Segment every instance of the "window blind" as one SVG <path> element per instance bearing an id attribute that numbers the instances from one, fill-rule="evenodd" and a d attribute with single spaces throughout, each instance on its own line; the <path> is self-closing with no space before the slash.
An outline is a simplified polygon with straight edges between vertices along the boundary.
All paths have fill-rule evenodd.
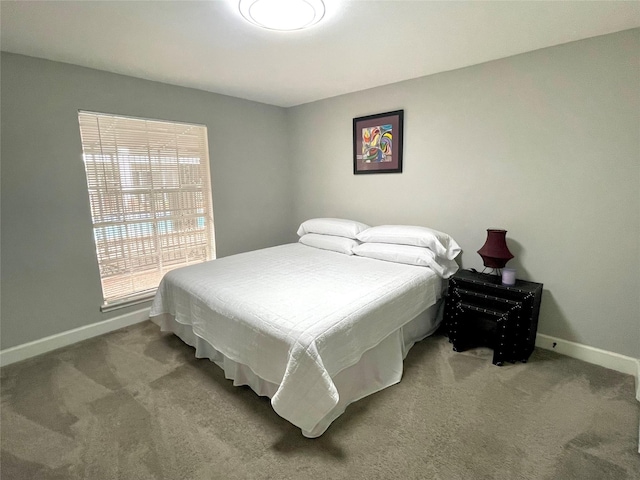
<path id="1" fill-rule="evenodd" d="M 154 291 L 165 273 L 178 267 L 201 262 L 215 258 L 214 232 L 206 126 L 135 118 L 80 111 L 78 114 L 94 235 L 105 306 L 123 303 Z"/>

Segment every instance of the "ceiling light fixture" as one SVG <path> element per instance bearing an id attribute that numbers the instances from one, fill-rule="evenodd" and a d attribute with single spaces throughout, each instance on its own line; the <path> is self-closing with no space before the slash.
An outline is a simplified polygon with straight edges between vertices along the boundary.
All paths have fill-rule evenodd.
<path id="1" fill-rule="evenodd" d="M 298 30 L 310 27 L 320 21 L 323 17 L 325 13 L 325 6 L 322 0 L 240 0 L 239 5 L 240 12 L 245 19 L 254 24 L 267 29 L 286 31 Z"/>

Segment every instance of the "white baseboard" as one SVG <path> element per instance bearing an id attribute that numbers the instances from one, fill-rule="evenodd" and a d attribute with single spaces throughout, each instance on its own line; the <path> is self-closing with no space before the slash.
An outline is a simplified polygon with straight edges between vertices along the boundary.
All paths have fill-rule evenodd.
<path id="1" fill-rule="evenodd" d="M 97 323 L 81 327 L 47 337 L 31 342 L 13 347 L 0 351 L 0 366 L 8 365 L 23 360 L 100 335 L 128 326 L 145 321 L 149 318 L 150 307 L 147 307 Z"/>
<path id="2" fill-rule="evenodd" d="M 104 321 L 74 329 L 0 351 L 0 367 L 23 360 L 122 328 L 146 321 L 149 317 L 150 306 L 142 309 L 109 319 Z M 637 398 L 640 402 L 640 360 L 612 352 L 542 334 L 537 334 L 535 346 L 554 351 L 564 355 L 608 368 L 627 374 L 636 375 Z"/>
<path id="3" fill-rule="evenodd" d="M 640 359 L 626 356 L 586 345 L 580 344 L 538 333 L 536 337 L 535 345 L 541 348 L 554 351 L 567 356 L 627 374 L 636 376 L 637 380 L 640 373 Z M 640 386 L 638 390 L 639 399 L 640 401 Z"/>

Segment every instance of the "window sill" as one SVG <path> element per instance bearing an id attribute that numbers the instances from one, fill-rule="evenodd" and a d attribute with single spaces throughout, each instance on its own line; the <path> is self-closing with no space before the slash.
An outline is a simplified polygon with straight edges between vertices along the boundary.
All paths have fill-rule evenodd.
<path id="1" fill-rule="evenodd" d="M 100 310 L 102 313 L 106 313 L 136 305 L 150 301 L 155 297 L 156 290 L 148 291 L 134 297 L 130 297 L 125 299 L 117 300 L 104 304 L 100 306 Z"/>

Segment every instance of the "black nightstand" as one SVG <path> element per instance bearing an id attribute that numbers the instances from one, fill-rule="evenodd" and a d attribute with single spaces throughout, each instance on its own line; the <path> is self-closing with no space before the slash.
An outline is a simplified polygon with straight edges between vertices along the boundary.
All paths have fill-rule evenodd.
<path id="1" fill-rule="evenodd" d="M 500 366 L 506 361 L 514 363 L 518 361 L 526 362 L 534 349 L 543 284 L 519 280 L 512 286 L 502 285 L 500 276 L 485 274 L 467 270 L 460 270 L 449 279 L 449 286 L 445 306 L 444 318 L 450 341 L 453 345 L 454 351 L 462 351 L 475 346 L 488 346 L 494 349 L 493 364 Z"/>

